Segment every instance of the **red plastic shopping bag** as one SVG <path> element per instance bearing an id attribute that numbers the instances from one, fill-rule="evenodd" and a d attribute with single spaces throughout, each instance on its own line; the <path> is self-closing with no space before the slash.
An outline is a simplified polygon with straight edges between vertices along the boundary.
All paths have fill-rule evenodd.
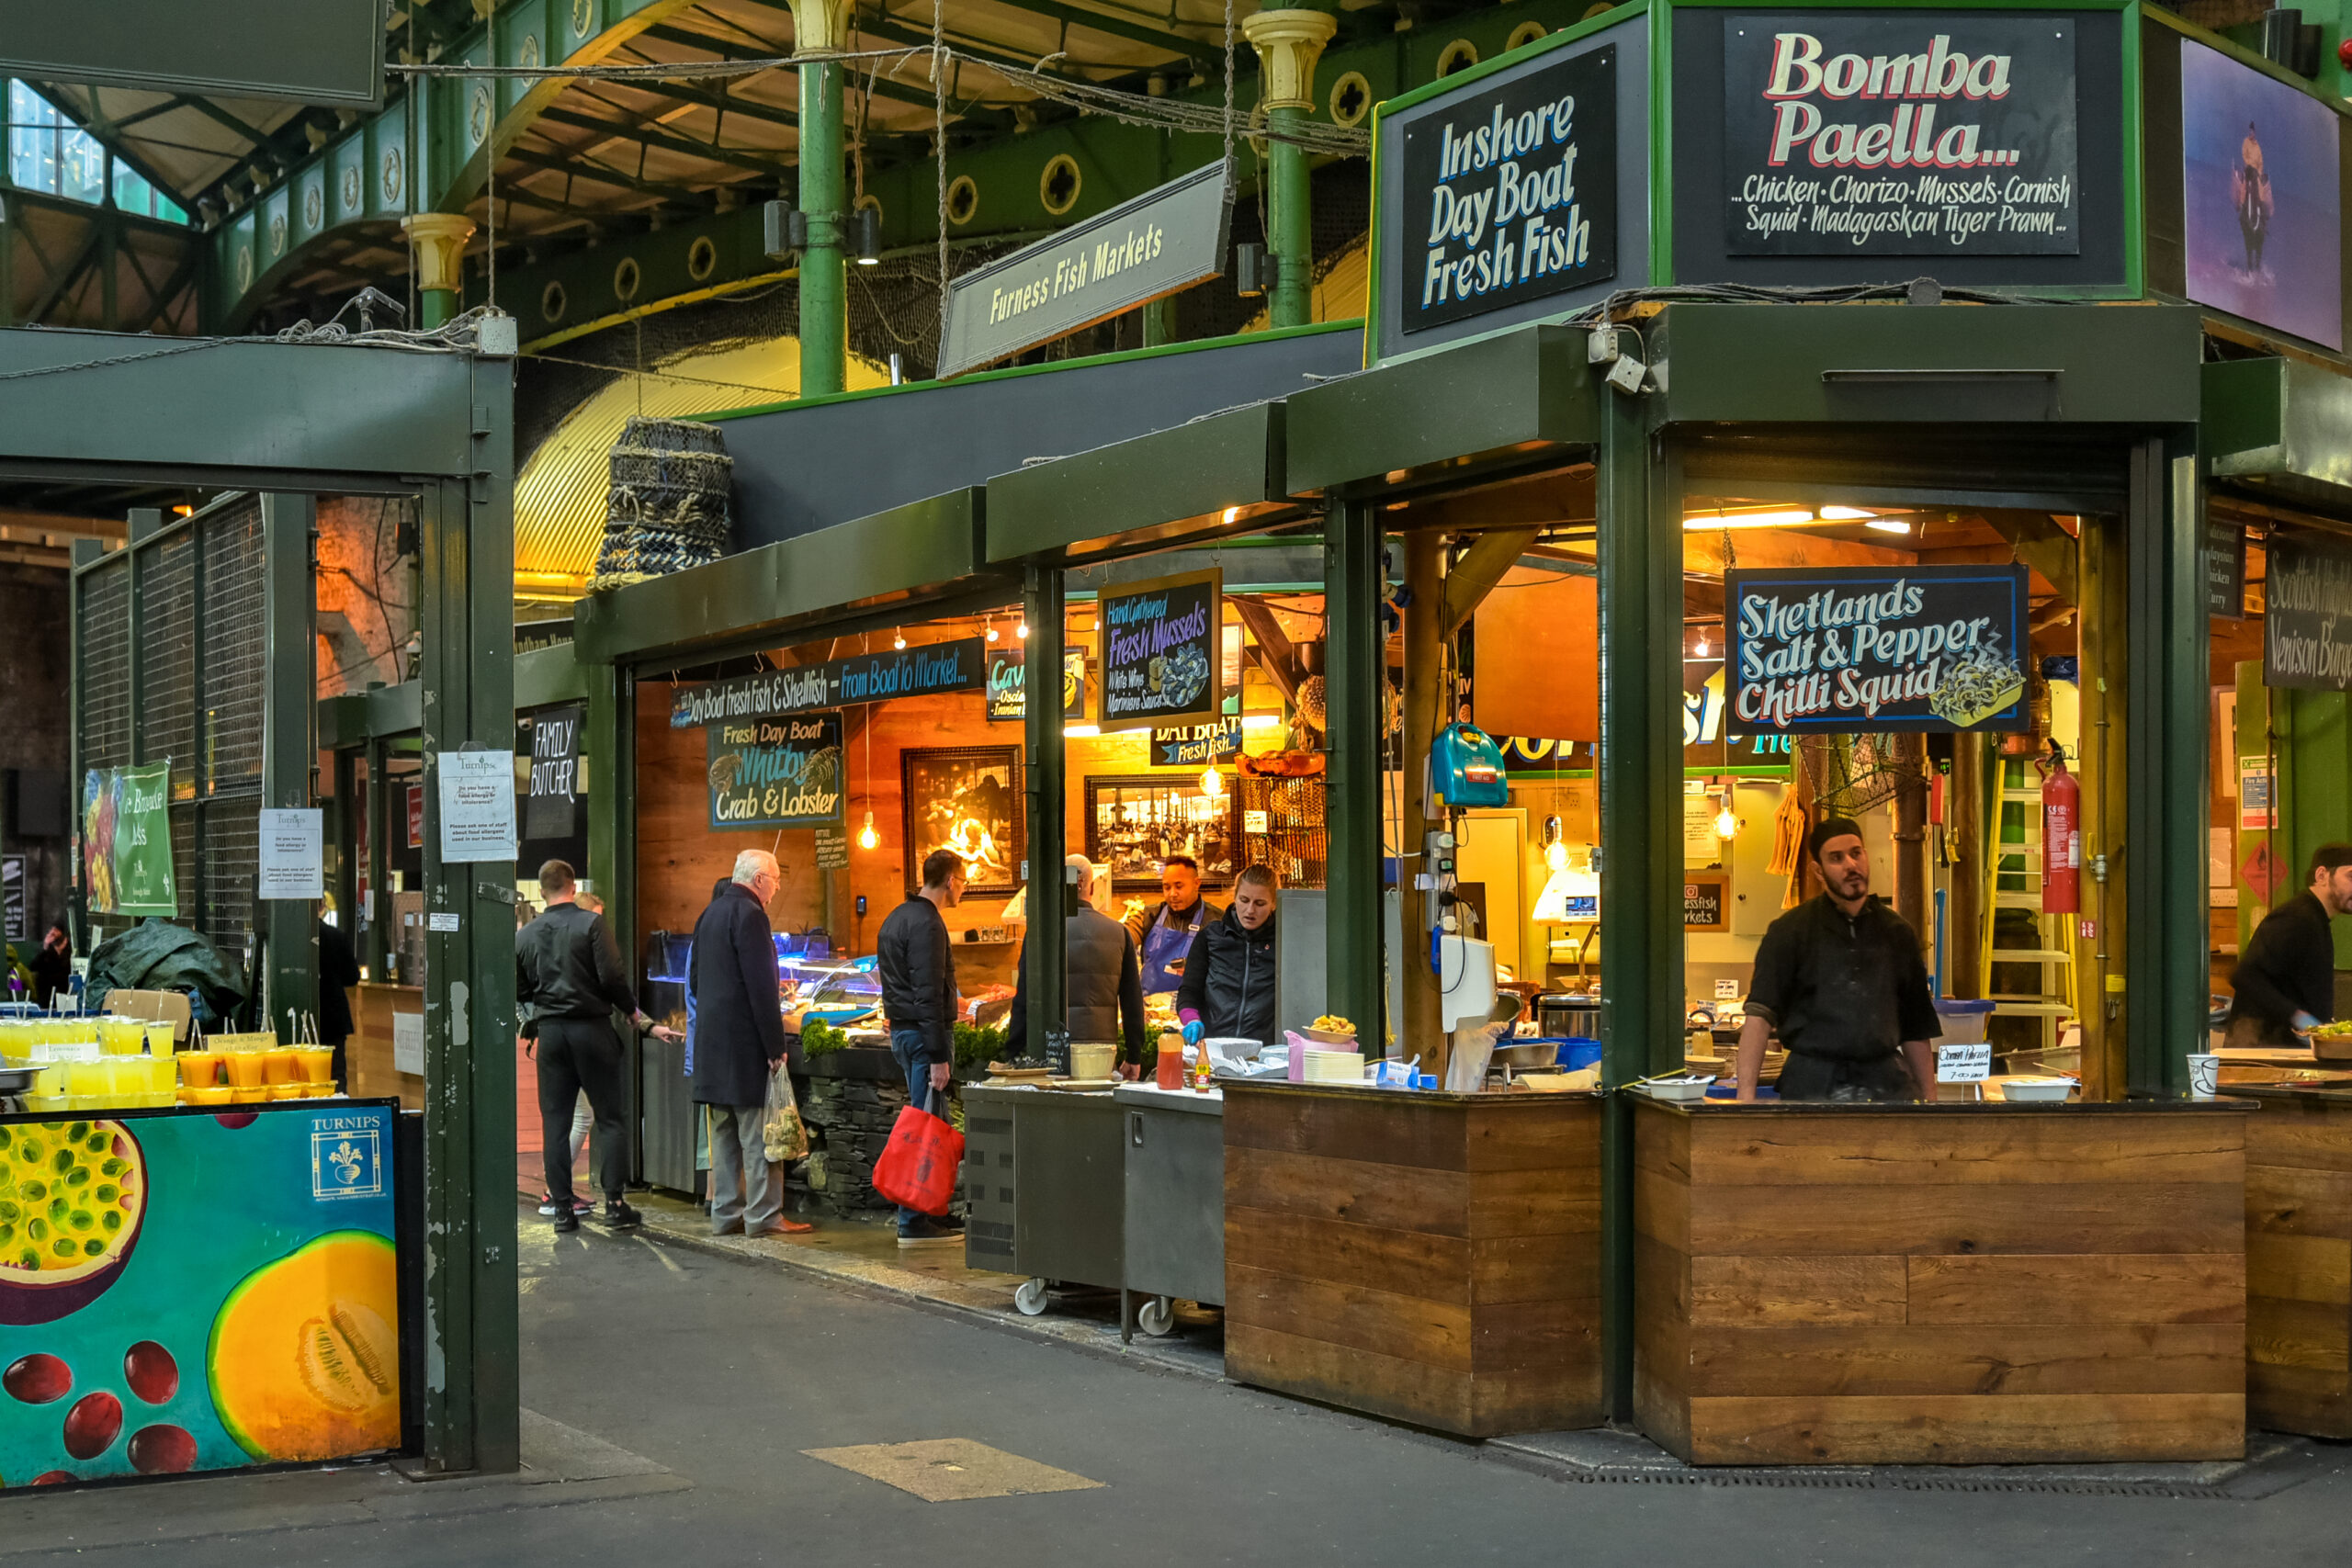
<path id="1" fill-rule="evenodd" d="M 965 1137 L 944 1120 L 910 1105 L 900 1110 L 885 1149 L 876 1163 L 871 1183 L 885 1199 L 931 1216 L 944 1215 L 950 1205 L 964 1152 Z"/>

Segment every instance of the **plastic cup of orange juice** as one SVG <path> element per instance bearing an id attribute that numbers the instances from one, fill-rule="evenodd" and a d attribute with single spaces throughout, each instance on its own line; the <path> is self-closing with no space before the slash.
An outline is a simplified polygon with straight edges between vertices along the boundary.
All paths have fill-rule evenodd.
<path id="1" fill-rule="evenodd" d="M 331 1083 L 333 1079 L 333 1053 L 331 1049 L 316 1048 L 299 1048 L 293 1053 L 297 1060 L 300 1080 L 313 1084 Z"/>
<path id="2" fill-rule="evenodd" d="M 220 1055 L 208 1052 L 181 1053 L 177 1057 L 181 1081 L 186 1087 L 205 1088 L 216 1086 L 220 1082 L 221 1064 Z"/>
<path id="3" fill-rule="evenodd" d="M 202 1087 L 188 1090 L 193 1103 L 201 1106 L 218 1106 L 232 1103 L 237 1091 L 228 1087 Z"/>
<path id="4" fill-rule="evenodd" d="M 229 1052 L 222 1055 L 221 1063 L 230 1087 L 242 1089 L 262 1087 L 266 1081 L 266 1054 L 258 1052 Z"/>
<path id="5" fill-rule="evenodd" d="M 301 1077 L 297 1053 L 289 1047 L 266 1050 L 259 1054 L 265 1061 L 265 1081 L 272 1086 L 296 1082 Z"/>

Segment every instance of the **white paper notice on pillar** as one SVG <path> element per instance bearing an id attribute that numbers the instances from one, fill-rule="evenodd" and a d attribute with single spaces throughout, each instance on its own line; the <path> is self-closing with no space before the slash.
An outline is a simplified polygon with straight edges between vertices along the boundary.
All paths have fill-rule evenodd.
<path id="1" fill-rule="evenodd" d="M 392 1055 L 394 1071 L 421 1077 L 424 1070 L 424 1020 L 422 1013 L 395 1012 L 392 1021 Z"/>
<path id="2" fill-rule="evenodd" d="M 443 752 L 438 755 L 441 859 L 448 863 L 514 862 L 518 852 L 513 750 Z"/>
<path id="3" fill-rule="evenodd" d="M 317 808 L 264 808 L 258 815 L 258 897 L 263 899 L 317 900 L 323 897 L 323 849 L 322 811 Z"/>

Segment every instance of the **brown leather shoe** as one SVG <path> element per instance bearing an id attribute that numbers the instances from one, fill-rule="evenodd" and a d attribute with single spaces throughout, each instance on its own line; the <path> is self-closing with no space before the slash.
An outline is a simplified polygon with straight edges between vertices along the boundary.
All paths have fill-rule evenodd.
<path id="1" fill-rule="evenodd" d="M 774 1224 L 757 1232 L 747 1232 L 747 1235 L 753 1238 L 770 1236 L 808 1234 L 817 1228 L 811 1224 L 786 1219 L 781 1219 Z"/>

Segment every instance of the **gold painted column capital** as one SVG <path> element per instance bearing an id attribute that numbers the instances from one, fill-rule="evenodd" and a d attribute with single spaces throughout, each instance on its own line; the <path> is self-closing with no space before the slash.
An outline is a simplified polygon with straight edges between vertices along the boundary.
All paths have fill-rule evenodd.
<path id="1" fill-rule="evenodd" d="M 1276 9 L 1257 11 L 1243 21 L 1243 33 L 1259 55 L 1262 78 L 1261 106 L 1269 111 L 1290 108 L 1314 110 L 1314 72 L 1324 47 L 1337 33 L 1336 18 L 1325 12 L 1305 9 Z"/>

